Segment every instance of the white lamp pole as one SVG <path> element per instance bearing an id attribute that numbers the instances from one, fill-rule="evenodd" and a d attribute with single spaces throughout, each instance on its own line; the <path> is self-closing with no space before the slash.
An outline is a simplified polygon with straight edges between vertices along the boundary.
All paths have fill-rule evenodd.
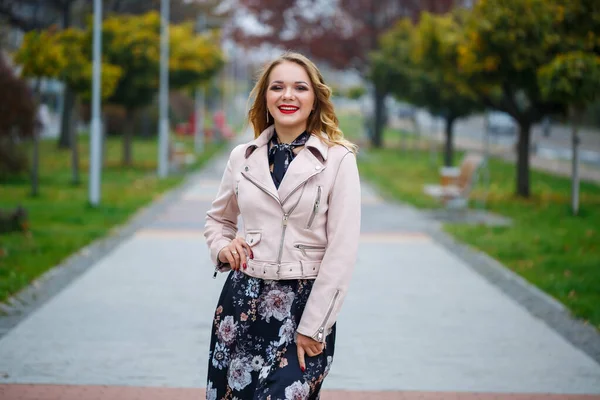
<path id="1" fill-rule="evenodd" d="M 101 83 L 101 42 L 102 20 L 102 0 L 94 0 L 93 56 L 92 101 L 91 135 L 90 146 L 90 167 L 89 171 L 90 175 L 89 184 L 89 200 L 92 205 L 96 206 L 100 204 L 101 172 L 101 150 L 102 140 L 100 111 L 101 103 L 100 93 Z"/>
<path id="2" fill-rule="evenodd" d="M 204 135 L 205 99 L 204 88 L 200 85 L 196 88 L 195 95 L 195 130 L 194 135 L 195 153 L 203 153 L 205 145 L 204 141 L 205 133 Z M 202 11 L 198 16 L 196 29 L 197 33 L 201 33 L 204 31 L 206 23 L 206 19 Z"/>
<path id="3" fill-rule="evenodd" d="M 168 175 L 169 165 L 169 130 L 168 107 L 168 96 L 169 86 L 168 81 L 169 77 L 168 72 L 169 50 L 169 0 L 161 0 L 161 32 L 160 55 L 160 80 L 159 103 L 159 130 L 158 173 L 159 177 L 165 177 Z"/>

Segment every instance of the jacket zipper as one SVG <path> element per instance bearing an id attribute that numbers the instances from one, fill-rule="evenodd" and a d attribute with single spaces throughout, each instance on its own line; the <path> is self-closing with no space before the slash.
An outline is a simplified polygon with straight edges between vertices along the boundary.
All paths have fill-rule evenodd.
<path id="1" fill-rule="evenodd" d="M 278 257 L 277 261 L 278 267 L 278 273 L 281 264 L 281 260 L 282 256 L 284 241 L 286 231 L 289 217 L 293 212 L 299 203 L 302 197 L 303 192 L 305 188 L 305 184 L 303 187 L 302 185 L 302 192 L 300 195 L 298 200 L 290 210 L 288 213 L 283 212 L 285 213 L 284 214 L 282 222 L 282 232 L 280 244 Z"/>
<path id="2" fill-rule="evenodd" d="M 326 248 L 323 246 L 315 246 L 299 244 L 295 244 L 294 247 L 299 249 L 306 257 L 307 255 L 306 250 L 323 250 Z"/>
<path id="3" fill-rule="evenodd" d="M 317 341 L 321 342 L 323 341 L 326 324 L 335 306 L 335 304 L 339 295 L 340 291 L 338 288 L 335 293 L 334 297 L 326 315 L 321 325 L 318 330 L 317 335 Z"/>
<path id="4" fill-rule="evenodd" d="M 270 192 L 264 187 L 260 184 L 256 182 L 248 175 L 243 172 L 242 171 L 242 175 L 248 179 L 251 182 L 265 193 L 276 200 L 281 206 L 281 203 L 277 197 Z"/>
<path id="5" fill-rule="evenodd" d="M 319 171 L 314 173 L 308 177 L 290 192 L 286 198 L 281 201 L 281 204 L 284 204 L 287 199 L 301 186 L 306 184 L 308 180 L 315 176 L 316 175 L 324 171 L 325 167 L 324 167 L 319 170 Z"/>
<path id="6" fill-rule="evenodd" d="M 237 181 L 236 184 L 235 192 L 236 198 L 238 198 L 239 188 L 239 181 Z"/>
<path id="7" fill-rule="evenodd" d="M 314 204 L 312 213 L 310 218 L 306 227 L 307 230 L 311 227 L 315 217 L 318 212 L 319 206 L 320 206 L 321 190 L 321 186 L 317 186 L 317 196 Z"/>

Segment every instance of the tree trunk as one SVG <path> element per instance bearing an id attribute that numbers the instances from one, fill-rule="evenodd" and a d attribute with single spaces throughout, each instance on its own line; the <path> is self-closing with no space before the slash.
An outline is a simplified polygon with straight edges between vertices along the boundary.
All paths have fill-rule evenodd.
<path id="1" fill-rule="evenodd" d="M 579 208 L 579 188 L 580 184 L 579 179 L 579 148 L 580 140 L 578 133 L 580 123 L 581 113 L 578 109 L 573 108 L 570 110 L 572 126 L 572 181 L 571 202 L 573 215 L 577 215 Z"/>
<path id="2" fill-rule="evenodd" d="M 530 193 L 529 176 L 529 160 L 530 138 L 530 133 L 531 123 L 519 121 L 519 135 L 517 149 L 517 178 L 516 195 L 523 197 L 529 197 Z"/>
<path id="3" fill-rule="evenodd" d="M 134 115 L 135 113 L 133 109 L 126 109 L 126 118 L 125 131 L 123 134 L 123 155 L 122 164 L 125 166 L 132 166 L 132 144 L 134 133 L 134 125 L 135 127 Z"/>
<path id="4" fill-rule="evenodd" d="M 150 107 L 148 106 L 141 110 L 142 115 L 140 119 L 141 136 L 146 139 L 148 139 L 152 137 L 152 133 L 150 127 Z"/>
<path id="5" fill-rule="evenodd" d="M 453 165 L 453 153 L 454 149 L 453 140 L 453 128 L 456 118 L 452 116 L 446 118 L 445 131 L 445 151 L 444 158 L 445 166 L 450 167 Z"/>
<path id="6" fill-rule="evenodd" d="M 72 185 L 80 185 L 79 166 L 79 161 L 78 134 L 77 125 L 78 121 L 76 113 L 72 114 L 69 122 L 70 126 L 69 130 L 70 136 L 71 159 L 72 175 Z M 76 105 L 77 101 L 75 94 L 73 97 L 74 99 L 73 104 Z"/>
<path id="7" fill-rule="evenodd" d="M 72 128 L 70 123 L 71 121 L 75 99 L 75 93 L 69 86 L 65 85 L 63 104 L 63 108 L 61 118 L 61 130 L 58 145 L 59 148 L 69 148 L 71 144 L 72 132 L 69 130 Z M 70 27 L 71 23 L 71 10 L 72 2 L 67 2 L 62 9 L 62 29 L 66 29 Z"/>
<path id="8" fill-rule="evenodd" d="M 373 147 L 377 148 L 381 148 L 383 144 L 384 113 L 385 113 L 384 107 L 385 107 L 384 101 L 386 95 L 382 88 L 378 88 L 375 84 L 374 97 L 374 125 L 371 139 L 371 143 Z"/>
<path id="9" fill-rule="evenodd" d="M 411 118 L 410 118 L 412 123 L 415 136 L 413 148 L 415 149 L 419 149 L 420 151 L 421 143 L 421 133 L 420 126 L 418 122 L 416 112 L 415 112 Z M 405 136 L 407 135 L 402 135 Z"/>
<path id="10" fill-rule="evenodd" d="M 75 93 L 70 87 L 66 86 L 64 92 L 64 101 L 63 110 L 61 118 L 61 131 L 58 143 L 58 148 L 69 148 L 71 143 L 72 133 L 71 131 L 72 127 L 71 123 L 75 102 Z"/>

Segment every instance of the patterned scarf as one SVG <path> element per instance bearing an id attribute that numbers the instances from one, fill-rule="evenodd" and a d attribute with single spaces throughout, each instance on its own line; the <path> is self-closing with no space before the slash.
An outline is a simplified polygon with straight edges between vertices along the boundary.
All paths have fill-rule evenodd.
<path id="1" fill-rule="evenodd" d="M 269 165 L 272 166 L 272 170 L 271 175 L 276 188 L 278 188 L 291 162 L 295 157 L 293 150 L 297 147 L 304 146 L 311 135 L 305 131 L 290 144 L 284 143 L 279 143 L 279 140 L 275 131 L 270 141 L 271 147 L 269 150 L 268 157 Z"/>

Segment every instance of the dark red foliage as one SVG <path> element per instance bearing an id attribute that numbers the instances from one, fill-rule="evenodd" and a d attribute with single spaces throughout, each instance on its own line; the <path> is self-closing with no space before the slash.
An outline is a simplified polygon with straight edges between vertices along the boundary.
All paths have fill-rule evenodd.
<path id="1" fill-rule="evenodd" d="M 366 72 L 369 52 L 377 48 L 377 38 L 384 32 L 389 29 L 401 18 L 410 18 L 416 21 L 423 11 L 442 13 L 450 11 L 458 0 L 340 0 L 337 7 L 330 12 L 307 17 L 306 10 L 312 7 L 317 10 L 319 4 L 328 3 L 322 0 L 298 0 L 291 2 L 276 0 L 239 0 L 240 5 L 246 8 L 251 15 L 262 24 L 271 28 L 273 33 L 263 36 L 249 36 L 240 26 L 232 26 L 231 34 L 236 41 L 247 48 L 267 43 L 302 52 L 317 59 L 325 61 L 335 68 L 355 68 L 361 72 Z M 288 34 L 282 38 L 281 33 Z"/>
<path id="2" fill-rule="evenodd" d="M 20 140 L 32 136 L 34 131 L 35 109 L 35 102 L 32 94 L 26 83 L 17 77 L 0 54 L 0 174 L 0 178 L 24 170 L 27 166 L 27 162 L 26 158 L 22 152 L 18 151 L 17 145 Z"/>

